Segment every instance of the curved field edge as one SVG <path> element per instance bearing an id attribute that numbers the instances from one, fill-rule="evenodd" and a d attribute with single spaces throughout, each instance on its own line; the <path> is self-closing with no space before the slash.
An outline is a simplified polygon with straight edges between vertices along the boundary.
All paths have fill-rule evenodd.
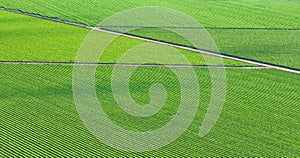
<path id="1" fill-rule="evenodd" d="M 196 69 L 200 85 L 201 102 L 196 116 L 188 131 L 186 132 L 173 143 L 161 149 L 155 151 L 135 154 L 116 150 L 100 142 L 89 133 L 80 120 L 73 101 L 72 88 L 72 66 L 30 65 L 0 65 L 0 90 L 1 94 L 0 101 L 1 112 L 0 110 L 1 133 L 5 135 L 0 137 L 1 150 L 0 156 L 124 156 L 205 156 L 299 156 L 299 137 L 298 133 L 300 108 L 298 98 L 300 90 L 298 85 L 299 81 L 299 75 L 292 74 L 274 70 L 227 70 L 227 92 L 224 109 L 216 125 L 210 133 L 204 138 L 198 138 L 198 130 L 209 102 L 210 94 L 210 83 L 207 69 Z M 152 120 L 131 118 L 116 108 L 117 106 L 113 99 L 110 82 L 111 67 L 98 67 L 96 75 L 97 93 L 100 101 L 110 117 L 117 124 L 128 129 L 133 128 L 143 130 L 147 130 L 158 127 L 173 116 L 175 103 L 179 101 L 175 99 L 168 100 L 166 106 L 161 113 Z M 149 73 L 154 73 L 159 76 L 159 80 L 166 86 L 170 96 L 175 96 L 177 81 L 169 75 L 168 71 L 161 68 L 145 68 L 131 78 L 133 86 L 131 90 L 132 97 L 141 104 L 149 101 L 147 88 L 152 81 L 156 82 L 158 78 L 143 75 Z"/>

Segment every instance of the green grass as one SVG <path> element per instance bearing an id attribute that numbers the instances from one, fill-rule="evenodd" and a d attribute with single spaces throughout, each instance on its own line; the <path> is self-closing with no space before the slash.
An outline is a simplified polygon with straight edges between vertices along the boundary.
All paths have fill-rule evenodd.
<path id="1" fill-rule="evenodd" d="M 172 8 L 183 12 L 198 20 L 204 27 L 221 28 L 300 28 L 299 19 L 300 21 L 300 3 L 295 1 L 221 1 L 198 1 L 194 0 L 184 1 L 176 0 L 171 3 L 158 1 L 159 0 L 133 2 L 128 0 L 122 1 L 101 1 L 91 0 L 87 1 L 77 0 L 71 2 L 52 0 L 45 2 L 38 0 L 29 1 L 1 0 L 0 6 L 15 9 L 19 9 L 28 12 L 36 13 L 52 17 L 58 17 L 67 20 L 83 23 L 90 25 L 96 25 L 102 20 L 122 10 L 143 6 L 162 6 Z M 274 64 L 294 68 L 300 69 L 299 56 L 300 52 L 299 37 L 300 30 L 287 30 L 283 31 L 271 30 L 219 30 L 209 29 L 221 52 L 227 54 Z M 156 39 L 169 39 L 168 41 L 179 43 L 184 43 L 184 41 L 176 39 L 173 35 L 167 38 L 165 32 L 162 36 L 161 31 L 156 36 L 152 29 L 135 32 L 139 35 L 147 37 L 156 37 Z"/>
<path id="2" fill-rule="evenodd" d="M 1 33 L 0 54 L 0 61 L 29 61 L 52 62 L 74 62 L 79 48 L 89 32 L 89 30 L 85 29 L 40 19 L 36 18 L 3 11 L 0 11 L 0 23 L 1 21 L 0 29 Z M 105 50 L 104 55 L 101 59 L 101 62 L 105 62 L 109 63 L 113 62 L 117 62 L 118 58 L 128 50 L 136 45 L 144 43 L 138 40 L 125 38 L 126 37 L 119 37 L 111 43 L 109 47 Z M 192 64 L 207 65 L 202 55 L 188 51 L 180 50 Z M 224 65 L 250 65 L 243 63 L 230 60 L 224 60 Z M 99 33 L 101 37 L 114 37 L 116 36 L 104 33 Z"/>
<path id="3" fill-rule="evenodd" d="M 0 116 L 1 128 L 0 147 L 0 156 L 100 156 L 185 156 L 295 156 L 299 156 L 299 137 L 298 133 L 299 121 L 299 109 L 298 98 L 300 90 L 299 86 L 294 86 L 299 83 L 299 75 L 273 70 L 227 70 L 228 86 L 225 104 L 221 116 L 212 131 L 205 138 L 199 138 L 197 134 L 202 120 L 209 102 L 210 90 L 210 83 L 206 69 L 196 69 L 200 85 L 201 100 L 197 114 L 188 131 L 181 136 L 174 142 L 167 146 L 155 151 L 142 153 L 128 153 L 116 150 L 103 144 L 92 136 L 82 124 L 73 101 L 72 90 L 72 66 L 31 65 L 0 65 L 0 91 L 1 95 L 0 100 Z M 167 122 L 174 114 L 178 101 L 177 97 L 178 85 L 176 78 L 172 78 L 171 72 L 164 68 L 140 68 L 131 79 L 131 95 L 138 103 L 143 104 L 149 101 L 147 87 L 152 83 L 158 81 L 164 84 L 169 94 L 165 107 L 156 115 L 150 118 L 138 119 L 130 116 L 121 111 L 117 106 L 112 95 L 110 84 L 111 67 L 98 67 L 96 75 L 96 88 L 99 99 L 110 118 L 118 125 L 128 129 L 143 131 L 156 128 Z M 145 76 L 145 72 L 154 75 Z M 160 78 L 151 77 L 156 75 Z"/>

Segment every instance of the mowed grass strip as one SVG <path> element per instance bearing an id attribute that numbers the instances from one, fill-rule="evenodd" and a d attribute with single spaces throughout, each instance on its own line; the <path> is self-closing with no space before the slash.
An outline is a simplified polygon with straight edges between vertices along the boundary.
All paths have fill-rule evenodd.
<path id="1" fill-rule="evenodd" d="M 224 107 L 221 115 L 212 131 L 205 138 L 198 138 L 198 132 L 210 100 L 210 83 L 208 69 L 195 69 L 199 80 L 201 97 L 198 111 L 194 120 L 188 130 L 174 142 L 164 148 L 150 152 L 138 153 L 129 153 L 116 150 L 100 142 L 88 132 L 80 119 L 73 101 L 72 88 L 72 66 L 32 65 L 0 65 L 0 90 L 1 94 L 0 101 L 1 112 L 0 110 L 1 133 L 6 135 L 0 138 L 1 149 L 0 156 L 97 156 L 188 156 L 269 156 L 299 156 L 299 138 L 298 132 L 299 122 L 299 86 L 295 86 L 299 81 L 299 76 L 297 75 L 274 70 L 227 70 L 227 93 Z M 176 78 L 172 77 L 173 73 L 166 68 L 139 68 L 131 78 L 130 92 L 134 100 L 142 106 L 149 101 L 148 88 L 153 83 L 160 82 L 165 86 L 168 93 L 168 98 L 163 109 L 156 116 L 141 119 L 130 116 L 120 109 L 114 100 L 111 88 L 111 75 L 112 67 L 98 67 L 96 74 L 96 87 L 98 98 L 110 119 L 123 128 L 136 131 L 145 131 L 158 128 L 168 122 L 174 115 L 178 106 L 178 97 L 180 89 Z"/>
<path id="2" fill-rule="evenodd" d="M 0 53 L 0 61 L 25 61 L 48 62 L 74 62 L 79 48 L 84 41 L 90 30 L 73 26 L 40 19 L 23 15 L 21 15 L 4 11 L 0 11 L 0 23 L 1 21 L 0 30 L 1 34 Z M 99 62 L 108 63 L 115 63 L 127 51 L 137 45 L 145 43 L 145 42 L 124 37 L 117 37 L 107 48 Z M 190 51 L 180 50 L 185 57 L 189 60 L 191 64 L 200 65 L 205 65 L 207 64 L 204 58 L 201 54 L 195 53 Z M 231 60 L 224 60 L 225 65 L 236 66 L 251 65 Z M 99 32 L 100 36 L 105 40 L 106 37 L 115 37 L 117 36 Z M 98 42 L 102 42 L 100 38 Z"/>

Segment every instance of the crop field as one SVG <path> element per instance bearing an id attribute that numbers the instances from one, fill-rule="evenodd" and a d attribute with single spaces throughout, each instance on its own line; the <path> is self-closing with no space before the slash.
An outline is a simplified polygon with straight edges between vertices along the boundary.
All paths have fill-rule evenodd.
<path id="1" fill-rule="evenodd" d="M 222 53 L 245 58 L 284 66 L 299 69 L 300 67 L 300 37 L 300 30 L 269 30 L 265 29 L 259 30 L 244 29 L 246 30 L 234 29 L 208 29 L 211 35 L 214 39 L 219 48 Z M 138 30 L 131 33 L 141 36 L 150 37 L 156 39 L 162 39 L 169 42 L 175 43 L 179 43 L 185 45 L 191 45 L 179 38 L 174 38 L 174 35 L 171 33 L 157 29 L 145 29 L 143 30 Z"/>
<path id="2" fill-rule="evenodd" d="M 184 1 L 176 0 L 172 3 L 168 2 L 163 2 L 158 0 L 150 1 L 144 1 L 134 2 L 129 0 L 119 1 L 111 1 L 83 0 L 66 1 L 50 0 L 46 2 L 38 0 L 25 1 L 11 0 L 1 0 L 0 6 L 13 9 L 20 9 L 27 12 L 37 13 L 48 16 L 55 17 L 59 17 L 66 20 L 81 22 L 91 25 L 97 25 L 102 20 L 120 11 L 134 7 L 151 6 L 161 6 L 175 9 L 188 14 L 200 22 L 206 27 L 235 28 L 300 28 L 299 17 L 300 12 L 299 9 L 300 3 L 296 2 L 280 1 L 271 1 L 273 0 L 265 1 L 225 1 L 227 0 L 213 1 L 205 0 L 200 2 L 196 0 Z"/>
<path id="3" fill-rule="evenodd" d="M 61 19 L 94 27 L 102 20 L 124 9 L 146 6 L 161 6 L 175 9 L 193 17 L 208 30 L 222 54 L 260 63 L 268 63 L 272 66 L 264 66 L 223 58 L 224 65 L 208 65 L 205 57 L 216 59 L 220 58 L 176 48 L 194 67 L 185 67 L 179 63 L 175 70 L 194 70 L 199 86 L 200 101 L 194 117 L 186 131 L 175 140 L 167 145 L 151 151 L 135 152 L 116 148 L 103 142 L 92 133 L 80 115 L 74 92 L 74 72 L 78 66 L 74 66 L 79 48 L 86 39 L 90 29 L 21 14 L 0 9 L 0 157 L 65 157 L 185 157 L 226 156 L 295 157 L 300 156 L 300 95 L 300 75 L 296 73 L 300 68 L 300 3 L 296 1 L 202 1 L 192 0 L 184 1 L 176 0 L 172 2 L 155 0 L 151 1 L 113 1 L 83 0 L 64 1 L 52 0 L 47 1 L 35 0 L 28 1 L 10 0 L 0 0 L 0 7 Z M 137 45 L 150 43 L 142 40 L 102 32 L 98 32 L 101 37 L 109 39 L 116 36 L 95 65 L 95 95 L 107 116 L 115 125 L 129 131 L 140 132 L 155 131 L 179 115 L 187 115 L 178 112 L 182 101 L 182 83 L 170 68 L 159 65 L 144 65 L 144 56 L 134 56 L 135 66 L 139 66 L 130 77 L 129 86 L 130 97 L 142 107 L 155 100 L 151 94 L 151 86 L 157 83 L 162 84 L 167 95 L 162 108 L 152 117 L 136 117 L 121 108 L 116 98 L 112 80 L 116 62 L 121 67 L 133 66 L 128 63 L 118 63 L 126 51 Z M 200 126 L 206 118 L 213 94 L 213 85 L 211 73 L 222 68 L 226 73 L 226 94 L 222 111 L 215 125 L 205 137 L 199 137 Z M 122 32 L 123 27 L 139 28 L 128 33 L 136 36 L 186 46 L 193 46 L 179 35 L 161 28 L 129 26 L 105 26 L 110 30 Z M 273 69 L 272 64 L 293 69 L 294 73 Z M 127 78 L 117 77 L 117 84 L 125 83 Z M 125 100 L 127 96 L 121 92 L 116 95 Z M 172 46 L 156 44 L 152 46 L 167 48 Z M 204 29 L 202 28 L 185 28 L 179 25 L 177 29 Z M 107 128 L 107 124 L 101 122 L 101 128 Z M 80 66 L 86 68 L 93 66 L 88 64 Z M 165 138 L 158 137 L 156 141 L 161 141 Z M 205 66 L 216 66 L 211 69 Z M 123 71 L 125 75 L 130 72 Z M 85 91 L 80 92 L 84 95 Z"/>
<path id="4" fill-rule="evenodd" d="M 0 61 L 27 61 L 50 62 L 74 62 L 79 47 L 89 30 L 67 25 L 51 22 L 44 20 L 8 12 L 0 11 L 0 17 L 3 22 L 0 27 L 2 40 L 1 38 L 0 49 L 1 52 Z M 133 39 L 129 39 L 122 37 L 118 37 L 106 50 L 100 62 L 109 63 L 115 63 L 119 56 L 134 45 L 143 43 L 144 42 Z M 180 50 L 192 64 L 201 65 L 205 65 L 206 63 L 203 58 L 205 55 L 196 54 L 184 50 Z M 224 64 L 227 65 L 245 66 L 250 65 L 236 61 L 228 60 L 224 60 Z M 107 34 L 103 33 L 103 36 L 115 36 Z M 22 30 L 28 30 L 25 32 Z M 47 35 L 51 34 L 51 36 Z"/>
<path id="5" fill-rule="evenodd" d="M 293 86 L 299 83 L 299 76 L 274 70 L 227 70 L 228 80 L 228 93 L 223 111 L 218 123 L 208 136 L 201 139 L 197 136 L 200 124 L 209 101 L 209 81 L 205 79 L 208 75 L 205 69 L 197 69 L 201 86 L 201 103 L 195 119 L 186 133 L 169 146 L 153 152 L 140 153 L 146 156 L 178 156 L 183 155 L 198 156 L 202 155 L 212 156 L 229 155 L 233 156 L 244 155 L 255 155 L 259 156 L 270 155 L 285 155 L 290 156 L 299 154 L 299 137 L 298 133 L 299 121 L 299 86 Z M 91 156 L 128 155 L 137 156 L 137 154 L 122 152 L 106 146 L 92 136 L 83 125 L 77 113 L 72 96 L 72 66 L 22 65 L 4 65 L 0 66 L 1 74 L 1 133 L 6 136 L 1 136 L 1 156 L 21 155 L 68 156 Z M 112 67 L 100 67 L 97 72 L 99 87 L 97 87 L 98 96 L 111 117 L 116 123 L 125 128 L 131 128 L 142 130 L 153 128 L 168 120 L 175 110 L 173 106 L 178 100 L 170 99 L 176 96 L 178 90 L 171 84 L 177 84 L 175 80 L 162 80 L 171 96 L 167 102 L 164 110 L 155 117 L 148 120 L 137 119 L 117 109 L 110 88 L 110 75 Z M 137 96 L 147 93 L 143 87 L 158 79 L 156 78 L 135 76 L 132 80 L 137 87 L 132 87 L 133 97 L 139 98 L 137 102 L 144 102 L 150 99 L 146 97 L 142 98 Z M 148 68 L 139 70 L 154 73 L 160 73 L 161 78 L 168 78 L 170 73 L 163 73 L 168 70 L 155 71 Z"/>
<path id="6" fill-rule="evenodd" d="M 57 0 L 52 0 L 45 2 L 39 0 L 25 1 L 0 0 L 0 5 L 7 8 L 16 9 L 32 13 L 36 13 L 47 16 L 54 17 L 58 17 L 62 19 L 92 25 L 96 25 L 101 21 L 117 12 L 134 7 L 153 6 L 160 6 L 175 9 L 189 15 L 199 21 L 205 28 L 232 28 L 230 29 L 214 29 L 208 30 L 216 42 L 222 53 L 246 58 L 288 67 L 300 69 L 299 56 L 300 52 L 299 43 L 300 25 L 299 20 L 300 16 L 300 3 L 296 1 L 274 1 L 270 0 L 266 1 L 203 1 L 189 0 L 188 2 L 177 0 L 171 3 L 167 2 L 163 2 L 156 0 L 150 2 L 146 1 L 133 2 L 129 0 L 121 1 L 100 1 L 95 0 L 83 1 L 76 0 L 71 2 L 67 1 L 62 2 Z M 149 37 L 156 37 L 159 39 L 166 39 L 165 36 L 157 35 L 152 30 L 150 34 L 139 31 L 139 35 Z M 168 41 L 179 43 L 183 43 L 172 36 Z M 237 28 L 251 28 L 248 30 L 234 30 Z M 250 30 L 254 28 L 263 28 L 267 30 Z M 284 29 L 280 31 L 273 30 L 273 29 Z"/>

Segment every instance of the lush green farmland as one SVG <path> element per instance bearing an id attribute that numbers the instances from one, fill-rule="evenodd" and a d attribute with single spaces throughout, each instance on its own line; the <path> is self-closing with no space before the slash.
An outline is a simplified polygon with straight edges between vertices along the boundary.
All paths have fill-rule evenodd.
<path id="1" fill-rule="evenodd" d="M 198 156 L 218 156 L 222 155 L 233 156 L 264 156 L 268 155 L 277 156 L 294 156 L 299 155 L 299 142 L 300 138 L 298 134 L 299 120 L 299 86 L 294 86 L 299 83 L 299 75 L 270 70 L 227 70 L 228 82 L 228 91 L 224 108 L 221 116 L 213 130 L 205 138 L 199 138 L 197 134 L 209 100 L 210 83 L 207 79 L 208 72 L 204 69 L 197 69 L 202 97 L 198 113 L 188 131 L 173 143 L 159 150 L 138 154 L 152 156 L 177 156 L 181 155 Z M 31 155 L 56 156 L 60 155 L 71 156 L 130 155 L 134 156 L 135 154 L 118 151 L 101 143 L 90 134 L 83 125 L 73 104 L 72 87 L 72 66 L 32 65 L 0 65 L 0 72 L 1 83 L 0 88 L 1 95 L 0 102 L 1 112 L 0 110 L 1 134 L 0 141 L 1 147 L 0 156 Z M 117 109 L 110 88 L 110 79 L 111 67 L 99 67 L 96 75 L 98 96 L 111 119 L 124 128 L 135 128 L 135 130 L 148 130 L 164 123 L 174 114 L 174 109 L 169 106 L 176 106 L 178 101 L 171 98 L 176 96 L 177 86 L 171 86 L 178 84 L 176 80 L 170 80 L 170 74 L 167 69 L 159 68 L 142 68 L 132 79 L 133 85 L 131 89 L 133 97 L 141 104 L 148 101 L 146 86 L 159 78 L 138 76 L 146 72 L 160 75 L 159 80 L 165 85 L 170 96 L 162 112 L 151 119 L 136 119 Z M 140 100 L 134 97 L 143 96 Z"/>
<path id="2" fill-rule="evenodd" d="M 47 1 L 35 0 L 27 0 L 23 1 L 15 0 L 0 0 L 0 6 L 16 9 L 20 9 L 24 11 L 55 17 L 59 17 L 68 20 L 80 22 L 92 25 L 97 25 L 102 20 L 120 11 L 134 7 L 151 6 L 162 6 L 175 9 L 186 13 L 199 21 L 206 27 L 254 28 L 262 28 L 260 27 L 273 28 L 300 28 L 299 20 L 300 10 L 299 11 L 300 3 L 297 2 L 284 1 L 230 1 L 224 0 L 212 1 L 206 0 L 202 1 L 192 0 L 185 1 L 177 0 L 171 2 L 158 0 L 148 1 L 140 1 L 134 2 L 129 0 L 117 1 L 111 1 L 105 0 L 101 1 L 95 0 L 81 0 L 65 1 L 51 0 Z"/>
<path id="3" fill-rule="evenodd" d="M 203 138 L 198 137 L 199 128 L 204 118 L 211 96 L 211 84 L 208 70 L 204 68 L 195 68 L 200 86 L 200 99 L 199 108 L 193 121 L 188 130 L 174 142 L 160 149 L 149 152 L 137 153 L 129 153 L 111 148 L 97 139 L 87 130 L 79 116 L 74 101 L 72 87 L 72 79 L 73 67 L 69 65 L 54 65 L 43 63 L 45 65 L 22 65 L 16 64 L 0 64 L 0 157 L 25 156 L 126 156 L 151 156 L 155 157 L 204 156 L 300 156 L 300 138 L 299 134 L 300 120 L 299 88 L 300 80 L 300 75 L 269 69 L 226 69 L 227 89 L 225 104 L 222 113 L 215 126 L 209 134 Z M 47 1 L 35 0 L 0 0 L 0 6 L 39 14 L 92 25 L 119 11 L 133 7 L 155 5 L 170 7 L 184 12 L 190 15 L 206 26 L 218 45 L 222 53 L 296 68 L 300 68 L 300 31 L 295 29 L 289 30 L 273 30 L 269 28 L 299 28 L 300 3 L 288 1 L 206 1 L 189 0 L 185 1 L 176 0 L 171 3 L 156 0 L 152 1 L 113 1 L 81 0 L 65 1 L 51 0 Z M 86 29 L 8 12 L 0 11 L 0 61 L 74 62 L 80 45 L 90 30 Z M 163 67 L 141 67 L 130 77 L 130 95 L 139 105 L 144 105 L 150 102 L 149 89 L 153 83 L 163 83 L 168 95 L 165 105 L 157 114 L 151 117 L 141 118 L 133 117 L 119 108 L 112 92 L 111 80 L 112 66 L 98 66 L 95 79 L 97 95 L 105 112 L 114 123 L 126 129 L 134 131 L 147 131 L 159 128 L 168 122 L 177 112 L 181 97 L 180 84 L 171 70 Z M 128 50 L 136 45 L 146 43 L 133 39 L 119 37 L 108 46 L 99 62 L 114 63 Z M 162 29 L 145 28 L 136 30 L 130 33 L 157 39 L 185 45 L 191 45 L 177 35 Z M 185 57 L 193 64 L 205 65 L 206 63 L 201 55 L 192 52 L 180 50 Z M 224 59 L 225 66 L 245 66 L 249 64 Z M 105 37 L 111 37 L 115 35 L 98 32 Z M 267 28 L 253 30 L 236 28 Z M 118 82 L 124 82 L 125 78 L 120 78 Z"/>
<path id="4" fill-rule="evenodd" d="M 122 1 L 102 1 L 100 2 L 95 0 L 83 1 L 76 0 L 71 2 L 52 0 L 46 2 L 38 0 L 28 1 L 22 1 L 0 0 L 0 6 L 15 9 L 19 9 L 28 12 L 36 13 L 52 17 L 58 17 L 67 20 L 83 23 L 90 25 L 96 25 L 102 20 L 117 12 L 134 7 L 147 6 L 162 6 L 175 9 L 183 12 L 198 20 L 204 27 L 221 28 L 295 28 L 300 28 L 300 3 L 293 1 L 203 1 L 199 2 L 194 0 L 184 1 L 177 0 L 171 3 L 158 1 L 146 1 L 132 2 L 128 0 Z M 209 29 L 211 33 L 222 53 L 228 54 L 275 64 L 300 69 L 300 48 L 299 44 L 300 40 L 299 36 L 300 30 L 283 30 L 281 31 L 275 30 L 220 30 Z M 166 39 L 165 35 L 155 35 L 155 32 L 149 31 L 141 31 L 137 34 L 148 37 L 158 37 L 158 39 Z M 179 43 L 184 42 L 173 37 L 168 41 Z"/>
<path id="5" fill-rule="evenodd" d="M 207 29 L 215 41 L 219 48 L 222 53 L 245 58 L 255 60 L 281 65 L 294 68 L 300 68 L 300 30 L 252 30 L 248 29 L 244 30 L 236 29 Z M 175 37 L 174 33 L 168 32 L 164 30 L 158 29 L 145 29 L 141 30 L 136 30 L 131 33 L 141 36 L 144 36 L 162 40 L 174 43 L 177 43 L 185 45 L 189 45 L 191 44 L 185 41 L 180 38 Z"/>
<path id="6" fill-rule="evenodd" d="M 300 69 L 300 30 L 287 30 L 289 31 L 277 30 L 223 30 L 221 31 L 217 30 L 210 30 L 210 32 L 214 38 L 216 42 L 220 47 L 221 52 L 232 55 L 256 60 L 285 66 Z M 227 39 L 228 40 L 222 40 Z"/>
<path id="7" fill-rule="evenodd" d="M 0 19 L 1 23 L 0 28 L 1 33 L 0 54 L 0 61 L 27 61 L 50 62 L 74 62 L 76 56 L 79 48 L 89 30 L 85 29 L 40 19 L 3 11 L 0 11 Z M 101 62 L 111 63 L 112 62 L 116 62 L 119 57 L 129 49 L 138 44 L 142 44 L 143 42 L 134 39 L 130 39 L 123 37 L 118 37 L 107 49 L 104 55 L 101 59 Z M 202 55 L 182 50 L 180 51 L 189 59 L 192 64 L 196 64 L 205 65 L 206 63 Z M 230 60 L 224 60 L 224 65 L 235 65 L 239 66 L 244 65 L 250 65 Z M 103 33 L 104 38 L 106 36 L 115 36 Z"/>
<path id="8" fill-rule="evenodd" d="M 5 61 L 48 61 L 65 62 L 74 61 L 78 48 L 84 39 L 85 36 L 88 32 L 88 30 L 80 28 L 52 22 L 35 18 L 8 12 L 0 11 L 0 30 L 1 34 L 0 53 L 0 60 Z"/>

